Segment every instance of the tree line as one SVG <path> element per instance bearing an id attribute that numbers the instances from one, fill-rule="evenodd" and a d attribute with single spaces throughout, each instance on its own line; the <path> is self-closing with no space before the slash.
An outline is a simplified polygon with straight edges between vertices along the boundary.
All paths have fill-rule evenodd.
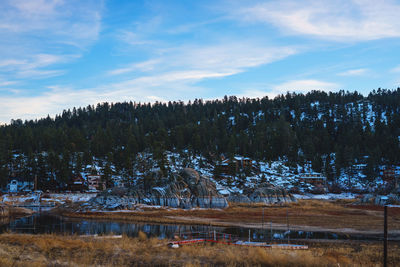
<path id="1" fill-rule="evenodd" d="M 377 172 L 377 166 L 384 164 L 394 165 L 400 163 L 400 88 L 393 90 L 377 89 L 365 96 L 357 92 L 331 92 L 313 91 L 306 94 L 287 93 L 271 99 L 267 97 L 253 99 L 226 96 L 222 99 L 207 101 L 196 99 L 187 103 L 180 101 L 164 103 L 157 102 L 153 104 L 132 102 L 114 103 L 103 103 L 65 110 L 54 118 L 48 117 L 37 120 L 12 120 L 10 124 L 0 127 L 0 182 L 3 187 L 11 176 L 18 176 L 32 179 L 36 174 L 44 186 L 51 188 L 61 187 L 66 183 L 85 166 L 92 163 L 94 157 L 103 160 L 108 173 L 111 165 L 115 167 L 115 172 L 133 173 L 133 168 L 138 152 L 147 151 L 152 152 L 156 158 L 162 159 L 163 151 L 177 151 L 188 150 L 194 154 L 200 154 L 212 161 L 222 154 L 229 156 L 238 154 L 258 160 L 269 160 L 286 159 L 289 164 L 303 164 L 311 161 L 314 170 L 324 172 L 332 181 L 339 176 L 341 170 L 361 162 L 367 163 L 367 175 L 371 180 Z"/>

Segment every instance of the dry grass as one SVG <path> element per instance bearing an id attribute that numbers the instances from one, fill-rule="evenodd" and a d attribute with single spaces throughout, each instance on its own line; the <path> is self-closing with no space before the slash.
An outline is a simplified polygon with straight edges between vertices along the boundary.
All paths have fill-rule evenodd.
<path id="1" fill-rule="evenodd" d="M 286 251 L 223 245 L 202 244 L 186 246 L 176 249 L 170 249 L 166 246 L 167 240 L 149 239 L 142 233 L 139 238 L 131 238 L 124 236 L 119 239 L 71 236 L 53 235 L 32 235 L 4 234 L 0 235 L 0 266 L 94 266 L 220 266 L 339 266 L 375 266 L 381 263 L 381 243 L 334 243 L 313 243 L 310 250 L 302 251 Z M 398 244 L 390 244 L 389 263 L 394 264 L 400 261 L 399 248 Z"/>
<path id="2" fill-rule="evenodd" d="M 352 229 L 362 231 L 381 231 L 383 220 L 383 208 L 378 206 L 366 206 L 352 205 L 352 201 L 343 200 L 339 201 L 307 200 L 301 200 L 297 203 L 293 203 L 286 206 L 273 206 L 241 204 L 235 204 L 226 209 L 222 210 L 212 209 L 208 210 L 204 209 L 185 210 L 175 209 L 150 209 L 140 212 L 130 212 L 108 213 L 100 212 L 72 213 L 65 210 L 61 212 L 64 216 L 111 220 L 120 220 L 136 222 L 158 223 L 169 224 L 192 224 L 222 226 L 249 226 L 260 227 L 262 219 L 263 210 L 264 208 L 264 221 L 276 224 L 286 224 L 286 214 L 289 213 L 289 221 L 292 226 L 311 226 L 323 229 Z M 400 209 L 396 210 L 394 209 L 389 211 L 389 229 L 394 230 L 400 230 Z"/>

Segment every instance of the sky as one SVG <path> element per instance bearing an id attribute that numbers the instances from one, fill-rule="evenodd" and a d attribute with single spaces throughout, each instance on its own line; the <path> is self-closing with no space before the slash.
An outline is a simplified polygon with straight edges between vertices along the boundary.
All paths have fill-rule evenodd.
<path id="1" fill-rule="evenodd" d="M 253 98 L 266 96 L 271 97 L 288 92 L 305 93 L 312 90 L 333 91 L 357 91 L 365 95 L 377 88 L 395 89 L 400 86 L 400 1 L 382 0 L 332 0 L 304 1 L 292 0 L 266 1 L 205 0 L 199 1 L 185 0 L 135 1 L 67 0 L 0 0 L 0 124 L 8 124 L 13 119 L 30 120 L 60 114 L 63 110 L 106 102 L 134 101 L 139 102 L 169 101 L 222 98 L 225 94 Z"/>

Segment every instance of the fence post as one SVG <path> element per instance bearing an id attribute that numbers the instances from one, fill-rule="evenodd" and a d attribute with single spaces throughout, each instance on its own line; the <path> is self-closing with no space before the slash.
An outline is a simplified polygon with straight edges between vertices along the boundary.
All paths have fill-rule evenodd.
<path id="1" fill-rule="evenodd" d="M 270 242 L 272 243 L 273 238 L 272 225 L 272 221 L 270 221 Z"/>
<path id="2" fill-rule="evenodd" d="M 288 244 L 291 242 L 289 241 L 290 239 L 289 223 L 288 211 L 288 207 L 286 210 L 286 214 L 287 228 L 287 240 Z"/>
<path id="3" fill-rule="evenodd" d="M 384 256 L 383 263 L 384 267 L 388 266 L 387 265 L 387 253 L 388 241 L 387 224 L 387 211 L 388 207 L 386 204 L 384 207 Z"/>
<path id="4" fill-rule="evenodd" d="M 262 229 L 264 229 L 264 207 L 262 210 Z"/>

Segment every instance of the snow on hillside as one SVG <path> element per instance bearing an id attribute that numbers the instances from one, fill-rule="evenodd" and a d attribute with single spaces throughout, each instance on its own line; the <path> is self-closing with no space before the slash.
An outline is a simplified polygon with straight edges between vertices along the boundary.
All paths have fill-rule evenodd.
<path id="1" fill-rule="evenodd" d="M 274 161 L 257 161 L 237 155 L 232 160 L 239 160 L 245 159 L 251 162 L 251 169 L 247 171 L 243 169 L 238 170 L 233 174 L 222 174 L 216 178 L 215 171 L 216 166 L 222 162 L 216 155 L 209 159 L 199 155 L 194 155 L 192 151 L 184 150 L 179 153 L 178 152 L 166 151 L 161 158 L 155 158 L 154 155 L 148 152 L 142 152 L 137 155 L 130 172 L 125 170 L 118 169 L 117 166 L 111 165 L 111 180 L 115 186 L 122 186 L 135 185 L 145 178 L 146 173 L 163 170 L 163 175 L 168 176 L 168 173 L 176 173 L 187 167 L 192 168 L 199 172 L 202 176 L 210 178 L 215 184 L 220 193 L 225 195 L 236 192 L 241 193 L 248 188 L 254 188 L 268 185 L 284 187 L 287 191 L 303 193 L 312 192 L 316 193 L 315 186 L 309 183 L 303 182 L 299 179 L 302 174 L 311 174 L 315 173 L 309 162 L 303 165 L 293 165 L 285 159 Z M 336 182 L 336 191 L 355 191 L 378 190 L 386 186 L 386 182 L 379 177 L 371 183 L 368 181 L 364 171 L 366 167 L 365 163 L 356 163 L 351 168 L 343 169 Z M 95 172 L 101 175 L 104 174 L 104 167 L 108 163 L 104 160 L 93 158 L 93 165 L 88 165 L 84 167 L 80 174 L 83 179 L 86 179 L 89 174 Z M 60 195 L 52 198 L 58 199 L 61 203 L 69 200 L 76 201 L 75 197 L 84 200 L 87 196 L 75 196 L 74 199 L 68 199 L 64 196 Z M 333 171 L 335 168 L 334 160 L 335 155 L 331 153 L 331 164 Z M 329 180 L 326 185 L 325 190 L 333 184 Z M 14 155 L 14 157 L 24 157 L 24 155 Z"/>

